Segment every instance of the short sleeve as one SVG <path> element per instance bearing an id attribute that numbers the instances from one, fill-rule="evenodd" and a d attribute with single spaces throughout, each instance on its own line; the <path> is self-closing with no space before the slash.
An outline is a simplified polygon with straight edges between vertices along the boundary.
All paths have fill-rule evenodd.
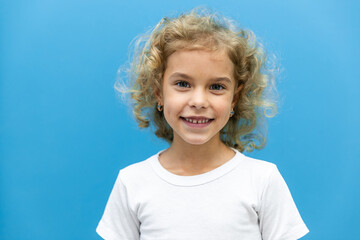
<path id="1" fill-rule="evenodd" d="M 295 240 L 300 238 L 309 232 L 309 231 L 302 219 L 294 202 L 288 187 L 275 164 L 273 168 L 263 190 L 260 201 L 259 213 L 258 211 L 260 228 L 263 240 Z"/>
<path id="2" fill-rule="evenodd" d="M 137 240 L 140 238 L 139 229 L 140 224 L 135 215 L 128 207 L 128 199 L 127 192 L 126 188 L 121 179 L 121 171 L 120 171 L 106 205 L 105 210 L 101 219 L 96 229 L 96 231 L 103 239 L 108 240 Z"/>

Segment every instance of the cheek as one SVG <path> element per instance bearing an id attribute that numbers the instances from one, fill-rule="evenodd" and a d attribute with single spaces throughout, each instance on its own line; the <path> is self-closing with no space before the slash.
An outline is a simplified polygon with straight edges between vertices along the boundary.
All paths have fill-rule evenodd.
<path id="1" fill-rule="evenodd" d="M 177 112 L 183 107 L 187 100 L 186 99 L 184 96 L 175 92 L 170 90 L 170 91 L 165 92 L 163 100 L 164 100 L 164 110 L 169 113 L 171 113 L 173 114 Z"/>
<path id="2" fill-rule="evenodd" d="M 178 115 L 181 108 L 179 102 L 174 98 L 166 98 L 164 102 L 164 107 L 163 112 L 164 110 L 164 116 L 167 122 L 170 124 L 171 119 L 177 118 L 177 114 Z"/>
<path id="3" fill-rule="evenodd" d="M 225 99 L 222 101 L 218 101 L 217 108 L 219 113 L 220 111 L 222 114 L 230 112 L 228 113 L 230 113 L 232 105 L 231 107 L 231 101 L 229 99 Z"/>

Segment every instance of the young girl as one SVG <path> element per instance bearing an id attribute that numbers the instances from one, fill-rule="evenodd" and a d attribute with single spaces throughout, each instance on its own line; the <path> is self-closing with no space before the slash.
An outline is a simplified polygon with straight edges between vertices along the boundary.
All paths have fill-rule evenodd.
<path id="1" fill-rule="evenodd" d="M 175 18 L 164 18 L 154 29 L 141 49 L 135 56 L 132 70 L 134 82 L 130 91 L 134 102 L 134 111 L 140 127 L 147 127 L 153 122 L 158 137 L 166 139 L 170 143 L 170 147 L 143 161 L 130 165 L 120 171 L 108 201 L 102 218 L 96 230 L 98 234 L 106 240 L 134 239 L 151 240 L 221 240 L 226 239 L 261 240 L 295 240 L 305 235 L 308 231 L 297 209 L 287 186 L 275 164 L 247 157 L 240 152 L 261 148 L 266 140 L 259 127 L 261 118 L 269 108 L 276 112 L 276 106 L 269 99 L 266 89 L 273 87 L 271 71 L 265 71 L 265 53 L 250 31 L 237 30 L 230 21 L 213 14 L 194 10 Z"/>

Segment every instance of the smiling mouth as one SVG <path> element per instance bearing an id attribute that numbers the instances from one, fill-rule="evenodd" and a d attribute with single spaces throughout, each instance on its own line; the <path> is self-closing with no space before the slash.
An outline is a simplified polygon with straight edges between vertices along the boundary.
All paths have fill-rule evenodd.
<path id="1" fill-rule="evenodd" d="M 195 124 L 200 124 L 209 123 L 209 122 L 214 120 L 215 119 L 203 118 L 192 118 L 180 117 L 187 122 Z"/>

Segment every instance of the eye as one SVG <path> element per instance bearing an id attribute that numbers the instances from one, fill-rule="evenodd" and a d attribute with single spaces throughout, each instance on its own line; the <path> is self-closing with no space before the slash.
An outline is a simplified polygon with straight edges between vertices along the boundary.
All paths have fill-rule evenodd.
<path id="1" fill-rule="evenodd" d="M 188 82 L 184 81 L 179 81 L 175 83 L 177 84 L 176 85 L 182 88 L 189 88 L 190 86 L 190 84 Z"/>
<path id="2" fill-rule="evenodd" d="M 210 89 L 213 90 L 217 90 L 217 91 L 225 89 L 225 87 L 221 84 L 214 84 L 210 86 Z"/>

